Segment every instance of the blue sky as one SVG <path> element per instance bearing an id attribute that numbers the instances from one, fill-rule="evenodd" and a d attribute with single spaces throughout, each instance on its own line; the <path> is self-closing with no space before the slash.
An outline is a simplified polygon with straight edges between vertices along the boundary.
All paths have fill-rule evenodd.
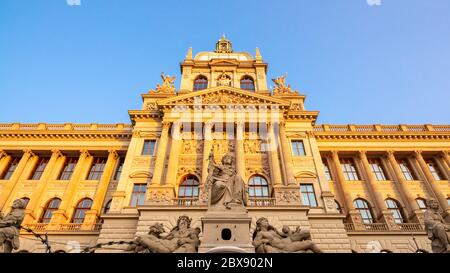
<path id="1" fill-rule="evenodd" d="M 81 0 L 81 6 L 69 6 L 66 0 L 0 0 L 0 123 L 20 122 L 24 123 L 47 122 L 106 123 L 129 122 L 127 110 L 141 108 L 141 95 L 160 82 L 160 71 L 176 76 L 178 88 L 180 72 L 179 65 L 191 45 L 194 53 L 212 50 L 223 32 L 231 40 L 235 51 L 248 51 L 254 54 L 255 46 L 259 47 L 264 60 L 269 63 L 268 79 L 288 72 L 287 82 L 307 96 L 306 106 L 308 110 L 320 110 L 319 123 L 393 124 L 404 123 L 450 124 L 450 0 L 381 0 L 381 5 L 375 6 L 368 5 L 366 0 L 307 0 L 277 1 L 249 0 L 245 1 L 183 0 L 150 1 L 144 0 Z"/>

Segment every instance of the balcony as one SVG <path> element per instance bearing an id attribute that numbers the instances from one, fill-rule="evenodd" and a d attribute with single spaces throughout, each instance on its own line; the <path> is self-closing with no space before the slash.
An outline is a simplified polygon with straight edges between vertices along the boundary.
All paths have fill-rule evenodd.
<path id="1" fill-rule="evenodd" d="M 423 232 L 424 230 L 421 224 L 419 223 L 407 223 L 397 224 L 396 227 L 391 227 L 391 228 L 385 223 L 379 223 L 363 224 L 363 227 L 360 227 L 356 228 L 354 223 L 344 223 L 344 224 L 346 231 L 353 232 L 410 232 L 408 233 L 415 232 Z"/>

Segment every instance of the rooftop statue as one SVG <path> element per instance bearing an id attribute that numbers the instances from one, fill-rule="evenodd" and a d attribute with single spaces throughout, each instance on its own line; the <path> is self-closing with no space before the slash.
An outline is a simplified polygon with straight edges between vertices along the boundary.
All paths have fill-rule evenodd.
<path id="1" fill-rule="evenodd" d="M 158 84 L 156 90 L 150 90 L 150 92 L 155 93 L 174 93 L 175 91 L 175 87 L 174 82 L 176 78 L 175 76 L 169 77 L 171 76 L 165 75 L 162 71 L 161 73 L 162 85 Z"/>
<path id="2" fill-rule="evenodd" d="M 222 157 L 222 164 L 216 164 L 212 150 L 209 156 L 208 175 L 205 184 L 205 190 L 209 192 L 209 201 L 211 207 L 223 207 L 227 209 L 231 209 L 232 205 L 245 206 L 247 205 L 245 194 L 245 185 L 243 180 L 237 173 L 234 164 L 234 157 L 230 152 Z"/>
<path id="3" fill-rule="evenodd" d="M 5 216 L 0 218 L 0 247 L 4 246 L 3 252 L 8 253 L 12 252 L 13 249 L 17 250 L 20 247 L 19 234 L 20 227 L 24 217 L 24 210 L 26 205 L 25 201 L 21 199 L 18 199 L 13 202 L 12 211 Z"/>
<path id="4" fill-rule="evenodd" d="M 311 251 L 315 253 L 320 253 L 322 252 L 311 239 L 311 235 L 309 231 L 302 231 L 298 226 L 295 231 L 291 231 L 289 227 L 285 226 L 283 227 L 282 232 L 277 231 L 273 226 L 271 226 L 266 218 L 262 217 L 257 220 L 256 224 L 256 228 L 253 235 L 253 244 L 256 253 L 290 253 Z"/>
<path id="5" fill-rule="evenodd" d="M 272 79 L 276 86 L 273 89 L 274 96 L 275 95 L 276 95 L 295 94 L 297 94 L 297 92 L 293 90 L 292 90 L 290 85 L 285 86 L 285 80 L 287 76 L 287 72 L 285 75 L 277 77 L 276 79 Z"/>
<path id="6" fill-rule="evenodd" d="M 433 253 L 446 253 L 450 252 L 450 239 L 447 233 L 450 229 L 450 225 L 445 222 L 442 216 L 439 211 L 439 204 L 435 199 L 431 199 L 427 201 L 428 205 L 428 209 L 425 211 L 424 216 L 425 229 L 426 229 L 428 237 L 431 241 L 431 244 Z"/>
<path id="7" fill-rule="evenodd" d="M 177 225 L 170 232 L 167 236 L 161 236 L 165 231 L 163 226 L 161 223 L 157 223 L 151 226 L 148 234 L 139 236 L 135 240 L 136 244 L 130 246 L 129 251 L 141 252 L 147 249 L 153 253 L 195 253 L 198 251 L 198 247 L 200 243 L 199 237 L 200 229 L 198 228 L 194 229 L 190 227 L 191 219 L 186 216 L 180 216 L 177 221 Z"/>

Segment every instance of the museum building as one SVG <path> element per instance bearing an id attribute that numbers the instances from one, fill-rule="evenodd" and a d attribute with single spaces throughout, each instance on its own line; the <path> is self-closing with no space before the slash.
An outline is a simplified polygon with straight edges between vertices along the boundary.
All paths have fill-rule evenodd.
<path id="1" fill-rule="evenodd" d="M 194 56 L 191 47 L 180 65 L 181 72 L 180 87 L 176 89 L 174 83 L 175 78 L 162 74 L 162 83 L 142 95 L 142 109 L 129 111 L 130 124 L 46 124 L 0 124 L 0 208 L 3 216 L 10 212 L 13 201 L 20 198 L 27 201 L 23 225 L 40 234 L 47 234 L 53 251 L 72 252 L 100 243 L 133 240 L 137 235 L 146 234 L 152 224 L 162 223 L 166 231 L 175 227 L 179 216 L 186 215 L 193 219 L 190 226 L 202 228 L 201 220 L 208 208 L 208 197 L 204 187 L 207 178 L 210 153 L 218 163 L 225 154 L 234 154 L 235 171 L 245 182 L 248 214 L 252 218 L 249 237 L 251 237 L 258 218 L 265 217 L 277 229 L 287 226 L 310 230 L 312 239 L 324 252 L 403 252 L 432 251 L 425 231 L 423 215 L 429 199 L 437 200 L 446 220 L 450 222 L 450 125 L 394 125 L 316 124 L 319 112 L 304 109 L 305 96 L 286 83 L 286 75 L 273 79 L 274 89 L 268 90 L 267 67 L 257 47 L 255 56 L 245 52 L 234 52 L 230 41 L 222 37 L 212 52 L 199 52 Z M 29 232 L 21 230 L 19 252 L 45 252 L 45 246 Z M 125 245 L 103 247 L 99 252 L 124 252 Z"/>

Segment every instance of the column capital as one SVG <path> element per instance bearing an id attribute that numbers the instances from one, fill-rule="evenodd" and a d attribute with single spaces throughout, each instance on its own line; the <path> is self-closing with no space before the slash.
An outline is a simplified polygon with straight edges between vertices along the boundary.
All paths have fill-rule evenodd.
<path id="1" fill-rule="evenodd" d="M 306 133 L 307 136 L 310 137 L 310 138 L 315 136 L 314 131 L 312 130 L 307 130 Z"/>
<path id="2" fill-rule="evenodd" d="M 83 149 L 81 150 L 80 151 L 80 156 L 85 156 L 86 157 L 90 156 L 90 154 L 88 150 L 87 149 Z"/>
<path id="3" fill-rule="evenodd" d="M 58 149 L 55 148 L 51 150 L 52 154 L 53 156 L 53 154 L 57 157 L 63 156 L 62 152 Z"/>
<path id="4" fill-rule="evenodd" d="M 418 158 L 422 158 L 422 150 L 414 150 L 413 155 Z"/>
<path id="5" fill-rule="evenodd" d="M 165 128 L 167 131 L 170 127 L 172 123 L 168 121 L 163 121 L 161 123 L 164 130 Z"/>
<path id="6" fill-rule="evenodd" d="M 141 131 L 139 130 L 134 130 L 132 134 L 133 137 L 140 138 L 141 136 Z"/>
<path id="7" fill-rule="evenodd" d="M 23 153 L 26 154 L 30 155 L 31 156 L 36 156 L 31 149 L 23 149 Z"/>
<path id="8" fill-rule="evenodd" d="M 331 155 L 334 156 L 339 156 L 339 154 L 338 150 L 332 149 L 334 150 L 330 150 Z"/>
<path id="9" fill-rule="evenodd" d="M 113 156 L 114 159 L 118 158 L 118 154 L 116 149 L 109 149 L 108 151 L 109 155 Z"/>
<path id="10" fill-rule="evenodd" d="M 389 157 L 395 158 L 395 151 L 391 149 L 389 151 L 388 149 L 385 153 L 385 156 L 389 158 L 391 158 Z"/>
<path id="11" fill-rule="evenodd" d="M 358 153 L 360 157 L 365 156 L 367 155 L 367 151 L 365 150 L 359 150 Z"/>
<path id="12" fill-rule="evenodd" d="M 7 156 L 7 154 L 4 150 L 0 150 L 0 159 L 5 156 Z"/>

